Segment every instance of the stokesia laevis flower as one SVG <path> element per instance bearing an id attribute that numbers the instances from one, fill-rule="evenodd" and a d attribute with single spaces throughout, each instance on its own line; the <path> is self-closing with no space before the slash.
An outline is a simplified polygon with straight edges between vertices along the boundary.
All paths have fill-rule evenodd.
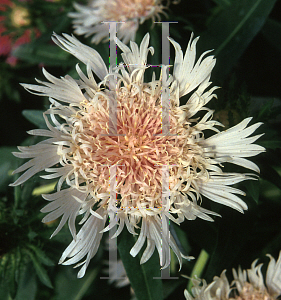
<path id="1" fill-rule="evenodd" d="M 242 271 L 241 267 L 239 267 L 237 272 L 235 269 L 232 270 L 234 279 L 230 286 L 228 279 L 225 275 L 226 271 L 225 269 L 219 277 L 215 276 L 212 283 L 207 284 L 205 280 L 192 279 L 193 285 L 192 291 L 193 297 L 186 289 L 184 293 L 187 300 L 261 300 L 276 300 L 281 294 L 281 251 L 277 262 L 275 260 L 271 255 L 268 255 L 270 259 L 265 277 L 266 284 L 264 284 L 264 279 L 261 270 L 263 264 L 256 265 L 258 260 L 255 260 L 252 264 L 250 269 Z"/>
<path id="2" fill-rule="evenodd" d="M 164 13 L 163 11 L 165 7 L 161 4 L 162 0 L 93 0 L 88 2 L 88 5 L 82 5 L 75 3 L 74 6 L 77 12 L 69 13 L 69 17 L 73 18 L 74 32 L 79 35 L 84 35 L 87 37 L 93 35 L 91 42 L 97 44 L 103 40 L 108 42 L 109 38 L 108 24 L 102 22 L 111 21 L 120 22 L 117 27 L 117 35 L 120 40 L 126 44 L 130 41 L 134 41 L 136 33 L 140 24 L 142 24 L 145 20 L 150 19 L 155 20 L 156 17 L 160 21 L 160 13 Z"/>
<path id="3" fill-rule="evenodd" d="M 48 96 L 51 103 L 50 107 L 44 114 L 48 130 L 38 129 L 28 132 L 32 135 L 49 137 L 47 139 L 29 147 L 18 147 L 21 152 L 13 154 L 18 157 L 31 159 L 13 172 L 24 172 L 12 185 L 20 185 L 37 173 L 44 170 L 49 174 L 41 177 L 48 179 L 58 178 L 57 192 L 42 196 L 50 202 L 41 212 L 49 212 L 42 222 L 49 222 L 63 216 L 53 235 L 57 233 L 67 221 L 74 239 L 61 256 L 60 262 L 67 265 L 77 263 L 86 257 L 78 266 L 83 265 L 77 276 L 82 277 L 91 259 L 97 252 L 103 232 L 117 228 L 114 238 L 120 234 L 125 225 L 130 233 L 135 234 L 135 229 L 141 227 L 138 239 L 129 254 L 136 257 L 147 239 L 147 246 L 141 258 L 141 263 L 147 262 L 157 247 L 162 267 L 168 267 L 170 246 L 181 264 L 181 254 L 173 237 L 169 237 L 168 223 L 167 219 L 179 224 L 186 219 L 193 220 L 197 217 L 211 221 L 210 215 L 218 215 L 201 207 L 198 203 L 204 195 L 211 200 L 231 207 L 241 212 L 247 209 L 247 205 L 237 196 L 245 193 L 230 185 L 249 179 L 255 179 L 251 174 L 225 173 L 220 168 L 225 161 L 259 172 L 257 165 L 246 159 L 264 151 L 263 147 L 253 144 L 260 136 L 249 137 L 262 123 L 258 123 L 247 127 L 252 118 L 247 118 L 237 125 L 221 133 L 216 126 L 222 125 L 212 119 L 212 111 L 204 106 L 216 95 L 212 94 L 217 87 L 207 88 L 211 85 L 210 76 L 216 61 L 213 56 L 207 56 L 205 51 L 195 64 L 197 38 L 191 37 L 184 56 L 178 43 L 170 39 L 176 53 L 173 71 L 169 79 L 170 99 L 170 135 L 162 134 L 162 107 L 161 103 L 162 77 L 157 80 L 154 72 L 150 82 L 144 82 L 144 74 L 147 68 L 147 56 L 150 51 L 153 55 L 154 49 L 149 46 L 149 33 L 144 37 L 139 48 L 135 43 L 131 41 L 131 49 L 117 39 L 117 45 L 121 49 L 124 63 L 118 65 L 113 71 L 109 71 L 101 57 L 95 50 L 82 44 L 75 38 L 66 34 L 62 37 L 54 34 L 53 39 L 57 45 L 75 56 L 87 66 L 87 76 L 83 73 L 77 64 L 76 69 L 80 79 L 75 80 L 69 76 L 56 78 L 43 69 L 43 73 L 49 82 L 37 81 L 40 85 L 22 84 L 29 92 L 42 96 Z M 114 100 L 117 106 L 117 134 L 109 134 L 110 104 Z M 76 236 L 75 219 L 81 214 L 85 215 L 79 224 L 83 224 Z M 179 97 L 191 94 L 186 104 L 179 107 Z M 214 131 L 216 133 L 205 140 L 204 130 Z M 200 111 L 207 111 L 201 119 L 193 117 Z M 168 173 L 169 181 L 166 187 L 163 181 L 163 175 Z M 111 86 L 113 78 L 117 78 L 116 87 Z M 98 84 L 94 78 L 94 74 L 101 80 Z M 110 226 L 104 225 L 110 216 Z M 114 197 L 110 196 L 113 191 Z"/>

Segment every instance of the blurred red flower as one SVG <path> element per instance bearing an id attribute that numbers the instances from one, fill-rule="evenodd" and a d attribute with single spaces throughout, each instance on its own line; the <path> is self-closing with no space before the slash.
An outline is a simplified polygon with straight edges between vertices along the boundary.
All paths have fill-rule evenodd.
<path id="1" fill-rule="evenodd" d="M 7 9 L 7 7 L 11 8 L 11 24 L 13 25 L 14 31 L 8 33 L 5 25 L 4 24 L 6 20 L 7 16 L 3 15 L 0 15 L 0 56 L 6 56 L 6 62 L 11 65 L 15 66 L 17 62 L 17 58 L 11 54 L 18 46 L 31 42 L 32 36 L 39 37 L 40 33 L 38 29 L 34 28 L 29 28 L 23 31 L 21 27 L 29 25 L 30 21 L 28 17 L 28 11 L 25 7 L 17 6 L 12 1 L 8 0 L 0 0 L 0 11 L 5 12 Z"/>

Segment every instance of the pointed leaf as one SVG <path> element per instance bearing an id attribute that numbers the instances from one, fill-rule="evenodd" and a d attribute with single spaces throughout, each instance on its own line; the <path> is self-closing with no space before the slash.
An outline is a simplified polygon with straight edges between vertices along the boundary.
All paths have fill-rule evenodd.
<path id="1" fill-rule="evenodd" d="M 12 297 L 14 297 L 16 292 L 15 272 L 16 270 L 16 258 L 14 253 L 8 254 L 9 258 L 8 257 L 8 262 L 6 266 L 5 275 L 5 279 L 7 280 L 9 288 L 9 292 Z"/>
<path id="2" fill-rule="evenodd" d="M 214 49 L 214 53 L 217 59 L 217 63 L 213 73 L 217 80 L 223 81 L 251 41 L 260 30 L 268 16 L 276 1 L 277 0 L 236 0 L 231 2 L 227 9 L 221 10 L 218 15 L 214 16 L 208 25 L 208 29 L 202 34 L 197 47 L 200 47 L 201 53 L 209 49 Z"/>
<path id="3" fill-rule="evenodd" d="M 64 299 L 72 300 L 82 300 L 89 288 L 93 283 L 97 276 L 99 272 L 99 267 L 92 270 L 88 270 L 83 278 L 77 279 L 77 271 L 69 268 L 62 268 L 55 278 L 55 291 L 56 295 L 55 300 L 66 300 Z"/>
<path id="4" fill-rule="evenodd" d="M 245 185 L 247 189 L 247 195 L 251 196 L 256 203 L 258 204 L 259 202 L 259 197 L 260 191 L 259 186 L 260 188 L 259 181 L 257 180 L 248 180 L 245 184 Z"/>
<path id="5" fill-rule="evenodd" d="M 33 250 L 37 257 L 44 265 L 49 266 L 53 266 L 55 265 L 53 261 L 49 258 L 48 258 L 44 252 L 45 251 L 43 251 L 37 247 L 31 244 L 30 243 L 29 248 Z"/>
<path id="6" fill-rule="evenodd" d="M 30 44 L 25 44 L 18 47 L 12 52 L 13 56 L 14 56 L 24 61 L 34 64 L 42 64 L 50 66 L 56 66 L 69 65 L 70 63 L 69 61 L 73 62 L 70 58 L 70 54 L 64 51 L 54 45 L 42 44 L 32 43 L 28 43 Z"/>
<path id="7" fill-rule="evenodd" d="M 4 282 L 4 280 L 0 280 L 0 299 L 3 300 L 10 300 L 11 298 L 9 294 L 9 291 L 7 283 Z"/>
<path id="8" fill-rule="evenodd" d="M 271 113 L 273 104 L 274 103 L 274 99 L 269 99 L 271 100 L 266 101 L 264 105 L 261 108 L 258 115 L 257 119 L 262 121 L 262 120 L 266 119 L 266 121 L 269 117 Z"/>
<path id="9" fill-rule="evenodd" d="M 128 277 L 130 281 L 132 287 L 138 300 L 163 300 L 162 279 L 153 279 L 156 278 L 160 278 L 161 276 L 159 260 L 157 250 L 155 250 L 153 256 L 144 264 L 140 265 L 140 254 L 135 257 L 132 257 L 129 252 L 135 243 L 137 238 L 131 234 L 127 230 L 123 230 L 118 239 L 118 250 L 126 271 Z"/>
<path id="10" fill-rule="evenodd" d="M 35 273 L 31 267 L 30 269 L 30 264 L 28 264 L 24 266 L 20 272 L 20 276 L 19 281 L 17 293 L 15 299 L 16 300 L 34 300 L 36 296 L 37 286 L 36 277 Z"/>
<path id="11" fill-rule="evenodd" d="M 53 288 L 51 281 L 46 271 L 36 257 L 32 252 L 26 249 L 25 250 L 25 251 L 29 256 L 31 259 L 36 272 L 41 282 L 47 286 L 47 287 L 52 288 Z"/>
<path id="12" fill-rule="evenodd" d="M 240 251 L 242 251 L 243 247 L 248 240 L 248 233 L 251 229 L 252 224 L 247 226 L 249 227 L 245 231 L 245 222 L 247 222 L 244 215 L 240 214 L 237 212 L 228 208 L 224 207 L 221 212 L 223 217 L 221 219 L 217 219 L 216 222 L 219 225 L 216 243 L 215 247 L 210 254 L 210 258 L 209 262 L 204 278 L 207 282 L 211 282 L 214 276 L 218 276 L 225 269 L 230 269 L 233 264 L 233 261 L 240 255 Z"/>

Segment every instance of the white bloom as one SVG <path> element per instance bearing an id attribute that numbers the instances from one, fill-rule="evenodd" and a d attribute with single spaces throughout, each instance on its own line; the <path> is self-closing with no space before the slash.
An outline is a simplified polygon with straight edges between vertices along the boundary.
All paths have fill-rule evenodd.
<path id="1" fill-rule="evenodd" d="M 73 18 L 74 32 L 79 35 L 84 35 L 87 37 L 94 35 L 90 42 L 98 44 L 102 40 L 107 41 L 109 38 L 108 24 L 103 23 L 107 21 L 114 21 L 119 22 L 118 26 L 117 35 L 119 39 L 126 43 L 130 41 L 134 41 L 140 23 L 141 25 L 145 20 L 150 19 L 155 20 L 155 17 L 160 19 L 159 13 L 163 13 L 164 6 L 161 4 L 162 0 L 90 0 L 87 6 L 75 3 L 74 6 L 77 12 L 69 13 L 69 17 Z"/>
<path id="2" fill-rule="evenodd" d="M 239 267 L 237 272 L 235 269 L 232 270 L 234 279 L 230 286 L 225 274 L 226 270 L 223 271 L 220 277 L 215 276 L 213 282 L 208 285 L 205 280 L 192 279 L 193 285 L 192 291 L 193 297 L 186 289 L 184 293 L 187 300 L 233 300 L 235 299 L 240 300 L 244 299 L 265 300 L 276 300 L 281 294 L 281 251 L 277 263 L 271 255 L 267 255 L 271 258 L 266 273 L 266 284 L 264 284 L 263 276 L 261 272 L 262 264 L 257 265 L 257 259 L 252 264 L 251 269 L 243 270 Z"/>
<path id="3" fill-rule="evenodd" d="M 259 136 L 249 137 L 262 123 L 258 123 L 247 127 L 252 118 L 247 118 L 239 124 L 223 132 L 216 128 L 222 124 L 212 120 L 212 111 L 204 106 L 216 95 L 212 94 L 216 87 L 209 89 L 211 71 L 215 64 L 215 57 L 204 54 L 195 62 L 196 51 L 195 46 L 198 39 L 190 39 L 185 56 L 176 41 L 170 40 L 175 47 L 176 57 L 173 73 L 170 77 L 170 135 L 162 135 L 162 78 L 157 79 L 154 73 L 150 82 L 144 82 L 144 72 L 148 68 L 147 57 L 149 52 L 153 53 L 154 49 L 149 46 L 149 37 L 147 33 L 139 48 L 133 41 L 130 48 L 118 40 L 117 44 L 122 51 L 122 57 L 125 64 L 120 64 L 110 74 L 100 55 L 93 49 L 80 43 L 77 39 L 66 34 L 62 37 L 54 34 L 53 39 L 57 45 L 75 56 L 87 66 L 87 76 L 83 73 L 77 64 L 76 69 L 80 79 L 75 80 L 69 76 L 56 78 L 43 69 L 47 82 L 36 80 L 40 85 L 22 84 L 29 92 L 42 96 L 48 96 L 51 104 L 44 116 L 48 129 L 31 130 L 29 134 L 49 138 L 35 145 L 27 147 L 19 147 L 20 153 L 13 153 L 17 157 L 30 159 L 13 173 L 24 172 L 12 185 L 20 185 L 38 172 L 45 170 L 49 174 L 42 176 L 47 179 L 58 179 L 57 193 L 42 196 L 50 202 L 42 211 L 50 213 L 42 220 L 48 222 L 62 216 L 60 224 L 54 233 L 55 235 L 67 221 L 74 240 L 64 252 L 60 262 L 66 264 L 78 263 L 83 266 L 78 275 L 83 276 L 90 260 L 96 253 L 104 232 L 117 228 L 114 238 L 118 236 L 125 226 L 131 234 L 136 234 L 135 229 L 141 227 L 138 239 L 130 252 L 132 256 L 137 256 L 147 239 L 147 245 L 140 262 L 145 263 L 157 248 L 163 268 L 169 265 L 170 246 L 176 254 L 181 265 L 181 254 L 175 241 L 169 234 L 169 220 L 179 224 L 186 219 L 193 220 L 197 217 L 212 221 L 211 215 L 219 215 L 201 207 L 202 195 L 214 201 L 243 212 L 248 206 L 236 195 L 244 195 L 242 191 L 231 186 L 242 181 L 255 178 L 250 174 L 224 173 L 222 169 L 222 163 L 227 162 L 243 166 L 251 170 L 258 171 L 258 167 L 246 158 L 264 152 L 264 148 L 253 143 Z M 110 114 L 109 99 L 115 99 L 117 106 L 117 135 L 109 134 Z M 80 222 L 82 227 L 76 236 L 75 218 L 82 213 L 83 218 Z M 179 107 L 179 98 L 190 93 L 190 97 L 185 105 Z M 204 130 L 213 130 L 216 134 L 206 139 L 204 137 Z M 116 94 L 112 92 L 112 82 L 110 78 L 118 77 L 116 85 Z M 200 111 L 206 111 L 205 115 L 200 119 L 195 116 Z M 94 74 L 102 81 L 97 84 Z M 106 226 L 108 217 L 111 222 Z"/>
<path id="4" fill-rule="evenodd" d="M 277 299 L 281 294 L 281 251 L 277 262 L 275 260 L 271 255 L 267 255 L 270 259 L 267 270 L 265 280 L 266 284 L 264 283 L 264 279 L 261 270 L 263 264 L 256 265 L 258 260 L 255 260 L 252 264 L 250 269 L 246 271 L 239 268 L 237 273 L 233 268 L 234 282 L 240 296 L 244 298 L 251 296 L 255 299 Z M 248 280 L 246 279 L 248 274 Z"/>
<path id="5" fill-rule="evenodd" d="M 225 300 L 230 299 L 229 296 L 231 289 L 227 278 L 225 274 L 227 270 L 224 270 L 221 275 L 220 277 L 215 276 L 212 283 L 208 284 L 207 284 L 205 280 L 202 280 L 193 278 L 192 281 L 193 285 L 192 290 L 193 297 L 187 290 L 184 291 L 184 295 L 187 300 Z"/>

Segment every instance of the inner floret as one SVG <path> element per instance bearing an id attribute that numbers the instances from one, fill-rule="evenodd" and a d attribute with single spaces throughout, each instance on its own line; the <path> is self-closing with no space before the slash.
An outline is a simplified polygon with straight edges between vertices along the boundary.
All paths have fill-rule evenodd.
<path id="1" fill-rule="evenodd" d="M 156 5 L 155 0 L 136 0 L 132 1 L 122 0 L 116 0 L 114 1 L 110 1 L 105 5 L 105 9 L 106 15 L 108 20 L 123 21 L 136 18 L 147 17 L 151 14 L 155 14 L 161 12 L 163 6 L 159 5 Z"/>
<path id="2" fill-rule="evenodd" d="M 80 179 L 80 183 L 87 182 L 86 186 L 94 186 L 98 194 L 110 192 L 111 166 L 116 166 L 116 192 L 122 197 L 121 207 L 135 206 L 160 208 L 163 189 L 163 166 L 167 166 L 169 174 L 169 184 L 171 189 L 175 188 L 179 189 L 186 180 L 187 168 L 198 168 L 197 155 L 193 150 L 199 146 L 188 144 L 193 138 L 192 129 L 187 122 L 179 123 L 175 108 L 170 109 L 169 115 L 170 131 L 168 135 L 163 135 L 162 112 L 161 99 L 144 91 L 136 93 L 133 88 L 129 89 L 123 88 L 117 94 L 117 130 L 116 135 L 109 132 L 109 121 L 110 117 L 108 100 L 104 97 L 100 96 L 98 100 L 81 103 L 81 108 L 76 114 L 72 132 L 74 148 L 71 154 L 72 163 Z"/>

